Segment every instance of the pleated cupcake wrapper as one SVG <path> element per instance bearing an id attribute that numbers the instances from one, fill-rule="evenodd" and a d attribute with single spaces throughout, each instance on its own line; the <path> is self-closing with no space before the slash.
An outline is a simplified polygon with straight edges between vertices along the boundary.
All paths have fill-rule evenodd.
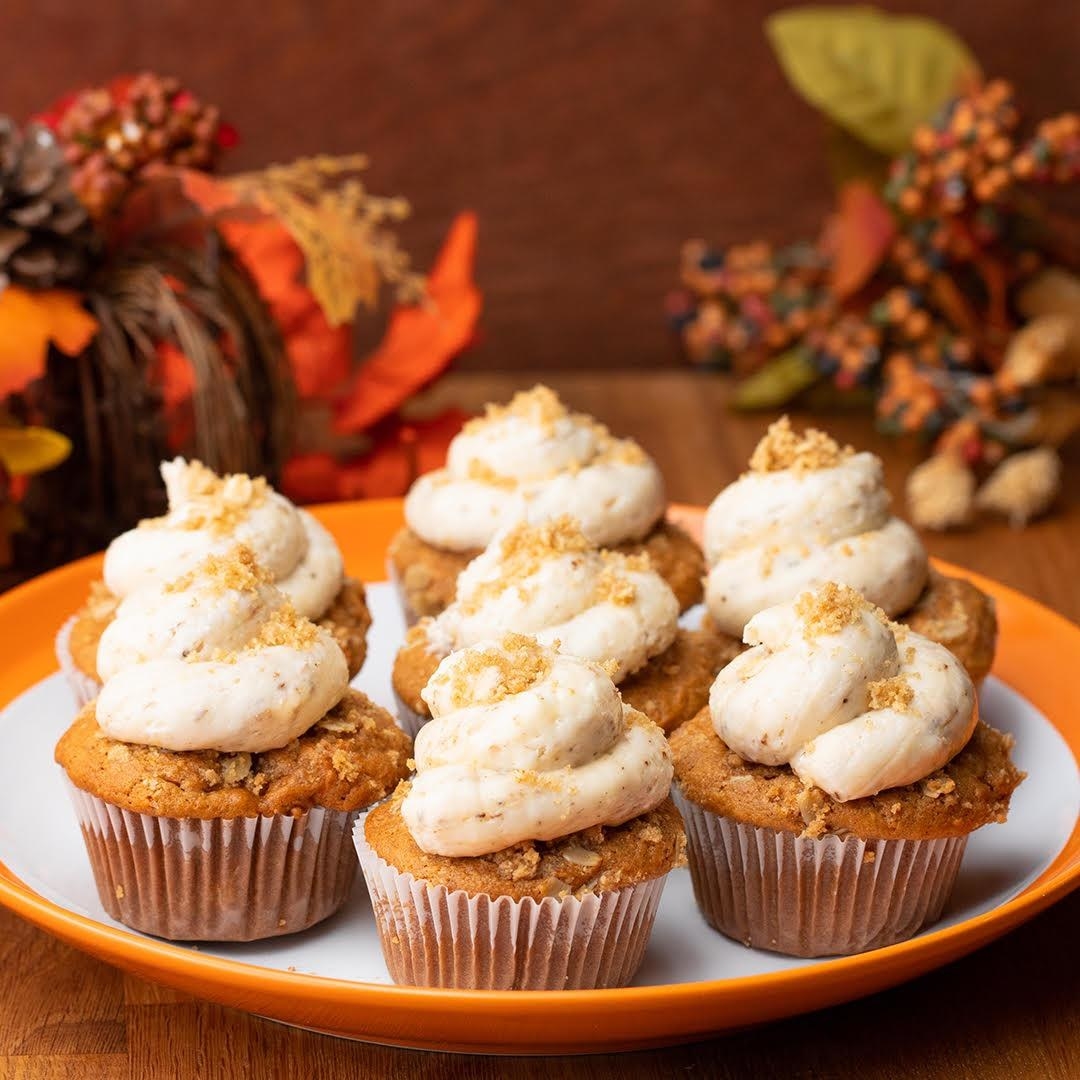
<path id="1" fill-rule="evenodd" d="M 747 945 L 800 957 L 846 955 L 890 945 L 908 939 L 939 917 L 953 888 L 968 836 L 921 840 L 864 840 L 850 836 L 800 837 L 792 833 L 754 826 L 713 814 L 686 798 L 676 786 L 672 793 L 686 825 L 689 861 L 696 900 L 706 920 L 719 931 Z"/>
<path id="2" fill-rule="evenodd" d="M 353 829 L 356 848 L 371 898 L 385 961 L 394 983 L 443 988 L 552 990 L 627 986 L 641 964 L 666 880 L 664 876 L 618 890 L 582 897 L 532 899 L 494 898 L 431 885 L 389 865 L 366 842 L 363 817 Z"/>
<path id="3" fill-rule="evenodd" d="M 69 784 L 71 797 L 83 834 L 102 905 L 112 918 L 144 933 L 175 940 L 249 941 L 302 931 L 336 912 L 347 899 L 357 869 L 350 836 L 357 812 L 314 808 L 295 818 L 287 815 L 208 820 L 160 817 L 126 811 Z"/>
<path id="4" fill-rule="evenodd" d="M 393 563 L 392 559 L 388 558 L 386 564 L 388 581 L 392 586 L 404 619 L 406 628 L 410 628 L 419 620 L 419 616 L 412 608 L 402 581 Z"/>
<path id="5" fill-rule="evenodd" d="M 395 714 L 399 726 L 414 739 L 423 726 L 429 722 L 430 717 L 416 712 L 394 690 Z"/>
<path id="6" fill-rule="evenodd" d="M 95 679 L 85 673 L 76 665 L 70 649 L 70 641 L 72 630 L 79 616 L 71 616 L 61 627 L 55 639 L 55 652 L 62 673 L 71 689 L 76 705 L 80 709 L 98 696 L 102 685 Z"/>

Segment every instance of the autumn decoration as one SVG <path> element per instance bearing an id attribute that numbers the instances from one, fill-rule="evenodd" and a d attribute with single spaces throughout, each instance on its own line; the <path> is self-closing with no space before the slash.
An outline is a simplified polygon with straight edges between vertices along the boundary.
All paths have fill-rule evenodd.
<path id="1" fill-rule="evenodd" d="M 402 493 L 418 470 L 438 460 L 463 417 L 455 411 L 420 422 L 404 420 L 401 408 L 470 344 L 482 301 L 472 278 L 477 223 L 470 212 L 458 215 L 429 274 L 414 271 L 393 230 L 410 212 L 405 199 L 375 196 L 365 184 L 365 156 L 319 156 L 243 174 L 219 175 L 215 169 L 238 137 L 215 106 L 204 103 L 174 78 L 144 72 L 67 95 L 23 127 L 0 117 L 0 565 L 30 572 L 94 549 L 164 503 L 156 464 L 174 454 L 195 455 L 217 470 L 260 472 L 300 501 Z M 382 339 L 368 356 L 356 356 L 357 320 L 377 318 L 389 297 Z"/>
<path id="2" fill-rule="evenodd" d="M 937 529 L 969 524 L 981 512 L 1004 514 L 1016 526 L 1050 509 L 1061 479 L 1056 448 L 1080 426 L 1080 233 L 1074 223 L 1054 212 L 1044 192 L 1080 181 L 1080 115 L 1070 113 L 1025 124 L 1012 86 L 983 75 L 970 51 L 948 29 L 926 17 L 890 15 L 867 7 L 812 7 L 783 10 L 766 21 L 766 32 L 789 83 L 825 118 L 827 158 L 837 184 L 836 207 L 815 239 L 777 248 L 761 242 L 737 243 L 722 249 L 694 240 L 682 248 L 681 289 L 669 298 L 669 315 L 692 362 L 732 372 L 740 379 L 732 400 L 739 409 L 774 408 L 793 400 L 872 405 L 885 432 L 920 435 L 933 452 L 908 483 L 909 513 L 920 525 Z"/>

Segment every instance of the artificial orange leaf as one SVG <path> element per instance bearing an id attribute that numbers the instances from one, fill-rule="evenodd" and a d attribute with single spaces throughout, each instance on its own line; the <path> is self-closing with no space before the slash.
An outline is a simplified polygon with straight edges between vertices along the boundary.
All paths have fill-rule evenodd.
<path id="1" fill-rule="evenodd" d="M 843 300 L 859 291 L 877 271 L 891 246 L 896 230 L 895 220 L 878 192 L 865 180 L 853 180 L 843 185 L 839 193 L 837 211 L 829 225 L 827 242 L 832 252 L 831 287 L 838 298 Z"/>
<path id="2" fill-rule="evenodd" d="M 75 356 L 87 347 L 97 331 L 98 322 L 80 305 L 78 294 L 62 290 L 31 291 L 15 285 L 10 285 L 0 293 L 0 397 L 23 389 L 28 382 L 43 375 L 48 345 L 51 341 L 64 354 Z"/>
<path id="3" fill-rule="evenodd" d="M 396 411 L 401 405 L 444 370 L 472 338 L 481 308 L 481 295 L 472 278 L 478 222 L 473 212 L 462 212 L 455 219 L 428 279 L 426 297 L 416 304 L 394 308 L 384 338 L 362 366 L 344 400 L 339 405 L 334 427 L 341 432 L 359 432 Z"/>
<path id="4" fill-rule="evenodd" d="M 458 432 L 469 415 L 455 407 L 428 419 L 394 424 L 378 440 L 369 453 L 343 463 L 328 453 L 313 453 L 294 456 L 284 467 L 281 488 L 288 497 L 298 502 L 314 502 L 403 495 L 420 473 L 436 468 L 444 462 L 450 441 Z"/>
<path id="5" fill-rule="evenodd" d="M 33 426 L 21 427 L 0 426 L 0 465 L 11 477 L 26 476 L 46 471 L 58 465 L 68 457 L 72 448 L 70 441 L 63 435 L 51 429 Z"/>

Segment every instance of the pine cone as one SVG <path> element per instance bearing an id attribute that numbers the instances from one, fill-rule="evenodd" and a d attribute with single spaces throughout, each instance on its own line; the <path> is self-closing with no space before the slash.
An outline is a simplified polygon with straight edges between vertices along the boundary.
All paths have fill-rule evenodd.
<path id="1" fill-rule="evenodd" d="M 31 122 L 22 133 L 11 119 L 0 115 L 0 290 L 12 282 L 36 289 L 79 283 L 86 275 L 96 239 L 87 213 L 71 188 L 69 168 L 54 135 L 48 128 Z"/>

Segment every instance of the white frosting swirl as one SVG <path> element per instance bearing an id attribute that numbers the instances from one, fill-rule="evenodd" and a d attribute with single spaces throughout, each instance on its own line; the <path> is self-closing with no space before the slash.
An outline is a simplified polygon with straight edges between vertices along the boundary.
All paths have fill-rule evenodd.
<path id="1" fill-rule="evenodd" d="M 105 554 L 104 583 L 112 594 L 123 598 L 144 586 L 168 581 L 191 570 L 209 555 L 221 555 L 240 545 L 248 546 L 301 615 L 315 619 L 326 611 L 341 588 L 344 574 L 343 559 L 333 538 L 319 522 L 261 481 L 239 474 L 220 478 L 200 463 L 177 458 L 160 466 L 170 507 L 164 517 L 148 520 L 113 540 Z"/>
<path id="2" fill-rule="evenodd" d="M 710 693 L 710 711 L 717 735 L 744 759 L 768 765 L 788 764 L 804 783 L 819 787 L 841 802 L 919 781 L 944 765 L 966 745 L 976 723 L 974 687 L 962 664 L 944 647 L 887 619 L 852 590 L 829 583 L 820 590 L 759 612 L 747 625 L 743 640 L 752 647 L 720 671 Z"/>
<path id="3" fill-rule="evenodd" d="M 649 565 L 646 556 L 630 557 L 592 547 L 576 523 L 564 516 L 547 525 L 520 525 L 500 535 L 458 577 L 455 601 L 426 626 L 428 638 L 434 651 L 445 654 L 510 633 L 525 634 L 570 655 L 597 662 L 614 662 L 613 681 L 618 683 L 664 651 L 674 642 L 678 627 L 679 603 L 669 585 Z"/>
<path id="4" fill-rule="evenodd" d="M 125 598 L 102 636 L 98 652 L 98 667 L 105 684 L 96 703 L 96 717 L 101 730 L 114 739 L 178 750 L 263 751 L 283 746 L 312 726 L 343 697 L 349 681 L 345 655 L 329 633 L 298 616 L 283 595 L 258 568 L 248 548 L 227 556 L 208 558 L 189 573 L 168 584 L 150 584 Z"/>
<path id="5" fill-rule="evenodd" d="M 613 682 L 596 665 L 543 648 L 527 638 L 511 636 L 458 652 L 443 660 L 423 692 L 434 718 L 418 734 L 414 750 L 416 774 L 402 804 L 402 816 L 417 845 L 429 853 L 450 856 L 486 855 L 525 840 L 552 840 L 595 825 L 615 826 L 651 810 L 667 797 L 673 772 L 670 752 L 661 729 L 621 701 Z"/>
<path id="6" fill-rule="evenodd" d="M 706 605 L 720 630 L 738 636 L 750 618 L 766 607 L 792 599 L 798 592 L 831 580 L 850 585 L 892 617 L 910 608 L 925 587 L 928 570 L 927 554 L 913 528 L 889 513 L 890 496 L 884 486 L 881 461 L 869 452 L 847 456 L 828 467 L 749 472 L 719 494 L 705 513 L 704 548 L 709 567 L 705 589 Z"/>
<path id="7" fill-rule="evenodd" d="M 552 391 L 543 386 L 516 396 L 507 408 L 489 407 L 487 417 L 469 423 L 450 445 L 445 468 L 421 476 L 413 485 L 404 501 L 407 526 L 425 541 L 443 549 L 462 551 L 484 548 L 500 530 L 523 521 L 542 522 L 565 513 L 578 520 L 589 539 L 601 546 L 642 539 L 663 515 L 666 497 L 658 468 L 632 440 L 619 440 L 589 417 L 568 412 Z"/>

